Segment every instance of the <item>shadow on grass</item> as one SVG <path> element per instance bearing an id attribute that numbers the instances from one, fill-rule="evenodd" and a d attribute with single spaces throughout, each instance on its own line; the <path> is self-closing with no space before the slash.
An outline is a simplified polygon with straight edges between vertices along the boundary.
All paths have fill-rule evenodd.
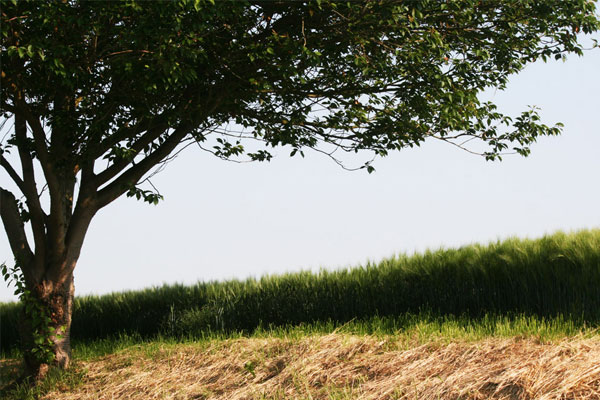
<path id="1" fill-rule="evenodd" d="M 64 391 L 69 391 L 82 384 L 86 371 L 75 363 L 67 370 L 63 370 L 56 368 L 51 368 L 45 378 L 36 384 L 22 378 L 23 374 L 23 364 L 21 360 L 15 359 L 2 359 L 0 362 L 0 398 L 4 400 L 37 400 L 53 390 Z"/>
<path id="2" fill-rule="evenodd" d="M 21 360 L 15 359 L 2 359 L 0 362 L 0 395 L 5 399 L 6 392 L 11 390 L 15 388 L 18 383 L 18 380 L 21 375 L 23 370 L 23 365 Z"/>

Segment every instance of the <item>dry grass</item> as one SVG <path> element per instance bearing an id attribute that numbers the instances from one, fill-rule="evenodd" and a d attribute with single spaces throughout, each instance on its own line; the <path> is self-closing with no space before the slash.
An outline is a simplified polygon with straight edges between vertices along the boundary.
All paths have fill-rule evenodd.
<path id="1" fill-rule="evenodd" d="M 426 344 L 409 344 L 392 337 L 384 338 L 331 334 L 293 340 L 276 338 L 217 341 L 201 345 L 168 345 L 152 348 L 139 346 L 82 364 L 87 372 L 82 384 L 72 392 L 52 392 L 43 398 L 48 400 L 115 399 L 409 399 L 533 399 L 538 400 L 561 399 L 600 399 L 600 338 L 572 338 L 550 343 L 541 343 L 533 339 L 507 339 L 493 338 L 475 342 L 434 342 Z"/>

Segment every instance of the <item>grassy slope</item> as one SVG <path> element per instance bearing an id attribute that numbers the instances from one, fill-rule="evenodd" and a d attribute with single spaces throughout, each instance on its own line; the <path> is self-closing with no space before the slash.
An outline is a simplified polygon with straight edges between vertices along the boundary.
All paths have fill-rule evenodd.
<path id="1" fill-rule="evenodd" d="M 402 321 L 378 318 L 367 321 L 355 321 L 339 326 L 329 322 L 256 331 L 251 335 L 213 333 L 194 340 L 157 339 L 148 341 L 126 336 L 120 338 L 76 343 L 74 347 L 74 367 L 68 372 L 53 371 L 43 384 L 35 388 L 23 386 L 7 388 L 17 375 L 20 367 L 18 358 L 4 359 L 0 368 L 0 397 L 9 400 L 44 399 L 48 400 L 99 399 L 287 399 L 491 399 L 516 394 L 511 399 L 600 398 L 600 335 L 596 327 L 576 328 L 563 319 L 543 320 L 531 317 L 472 320 L 466 317 L 440 319 L 425 315 L 414 315 Z"/>
<path id="2" fill-rule="evenodd" d="M 127 345 L 102 356 L 88 349 L 80 349 L 74 369 L 66 373 L 52 375 L 44 385 L 35 389 L 22 389 L 2 393 L 7 400 L 42 398 L 46 400 L 123 399 L 271 399 L 434 399 L 438 400 L 461 399 L 600 399 L 600 335 L 557 338 L 543 342 L 534 337 L 490 337 L 470 340 L 466 337 L 424 336 L 416 330 L 395 335 L 355 335 L 340 333 L 306 335 L 298 330 L 282 337 L 280 333 L 249 338 L 210 339 L 184 343 L 160 342 Z M 4 370 L 14 366 L 9 363 Z"/>
<path id="3" fill-rule="evenodd" d="M 34 389 L 23 387 L 6 389 L 20 367 L 15 359 L 3 359 L 0 371 L 0 397 L 10 399 L 190 398 L 308 399 L 401 398 L 412 399 L 563 398 L 600 399 L 600 337 L 596 324 L 582 318 L 563 314 L 546 316 L 533 313 L 481 313 L 477 315 L 430 312 L 406 312 L 393 315 L 354 319 L 349 322 L 330 320 L 297 324 L 261 325 L 251 331 L 203 329 L 186 336 L 176 335 L 145 338 L 138 333 L 103 339 L 74 341 L 75 368 L 66 373 L 53 372 L 45 383 Z M 543 271 L 570 268 L 588 273 L 575 279 L 595 277 L 599 269 L 600 230 L 569 235 L 559 234 L 536 241 L 513 241 L 401 258 L 405 262 L 383 261 L 377 273 L 401 270 L 435 277 L 444 262 L 462 266 L 459 275 L 466 269 L 481 271 L 480 263 L 461 264 L 457 261 L 488 259 L 485 268 L 493 267 L 492 255 L 500 256 L 505 270 L 524 271 L 515 260 Z M 255 288 L 253 295 L 265 295 L 265 288 L 286 287 L 281 283 L 306 282 L 306 275 L 298 274 L 285 277 L 239 283 L 237 287 Z M 357 284 L 372 268 L 324 274 L 324 281 Z M 539 264 L 541 260 L 560 260 L 549 269 Z M 187 315 L 195 316 L 198 309 L 191 308 Z M 323 281 L 313 275 L 311 284 Z M 581 267 L 581 260 L 589 262 Z"/>
<path id="4" fill-rule="evenodd" d="M 405 314 L 423 314 L 424 310 L 434 318 L 466 316 L 472 319 L 503 318 L 509 315 L 526 315 L 538 318 L 553 318 L 560 315 L 579 327 L 600 322 L 600 229 L 569 234 L 558 233 L 534 240 L 511 239 L 487 245 L 472 245 L 454 249 L 431 251 L 411 256 L 404 255 L 375 264 L 345 270 L 315 273 L 304 272 L 237 281 L 200 283 L 190 286 L 176 285 L 101 296 L 76 297 L 72 331 L 73 340 L 94 340 L 123 334 L 139 336 L 146 339 L 159 335 L 182 336 L 201 336 L 208 332 L 252 332 L 259 327 L 292 325 L 331 321 L 340 324 L 356 319 L 369 319 L 375 315 L 393 319 L 401 326 Z M 0 304 L 0 351 L 6 351 L 17 344 L 16 325 L 18 306 Z"/>

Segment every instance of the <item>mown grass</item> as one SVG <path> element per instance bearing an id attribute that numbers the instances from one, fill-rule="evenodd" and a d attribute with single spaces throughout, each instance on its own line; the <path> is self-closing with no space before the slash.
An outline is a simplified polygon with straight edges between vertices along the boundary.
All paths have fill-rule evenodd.
<path id="1" fill-rule="evenodd" d="M 125 360 L 147 359 L 158 362 L 183 348 L 193 347 L 195 352 L 210 348 L 215 351 L 238 339 L 281 339 L 297 344 L 309 337 L 324 337 L 333 333 L 344 336 L 353 335 L 378 338 L 391 346 L 385 351 L 391 351 L 415 348 L 423 344 L 432 344 L 438 346 L 453 342 L 478 344 L 488 339 L 517 338 L 524 340 L 533 339 L 535 343 L 558 343 L 570 337 L 578 340 L 600 336 L 598 328 L 561 317 L 547 318 L 522 315 L 485 315 L 479 319 L 466 316 L 441 316 L 428 313 L 408 314 L 392 317 L 374 317 L 364 320 L 353 320 L 342 324 L 332 321 L 283 326 L 259 327 L 250 333 L 241 331 L 230 332 L 216 331 L 205 331 L 198 335 L 191 334 L 187 337 L 159 336 L 149 339 L 136 334 L 95 340 L 73 342 L 73 367 L 68 371 L 53 370 L 40 385 L 32 386 L 26 384 L 7 386 L 14 382 L 20 370 L 18 349 L 11 351 L 10 357 L 3 360 L 0 369 L 0 397 L 7 400 L 37 399 L 53 391 L 74 391 L 85 383 L 86 371 L 85 362 L 102 362 L 105 356 L 113 354 L 126 354 Z M 347 388 L 331 387 L 331 398 L 361 398 Z M 249 363 L 244 366 L 251 374 L 255 364 Z M 120 366 L 129 367 L 128 363 Z"/>
<path id="2" fill-rule="evenodd" d="M 431 251 L 411 256 L 403 255 L 374 264 L 340 271 L 305 272 L 238 281 L 200 283 L 191 286 L 173 285 L 139 291 L 76 298 L 72 332 L 74 367 L 68 371 L 53 370 L 42 384 L 35 386 L 12 384 L 19 373 L 16 325 L 20 305 L 16 304 L 0 304 L 0 358 L 0 397 L 8 399 L 36 399 L 53 390 L 71 390 L 82 384 L 86 371 L 81 365 L 86 361 L 123 351 L 150 356 L 185 343 L 203 347 L 242 337 L 301 339 L 333 333 L 381 336 L 412 345 L 432 342 L 477 341 L 492 337 L 509 337 L 535 338 L 537 342 L 548 343 L 575 336 L 597 336 L 600 319 L 600 229 L 569 234 L 559 233 L 535 240 L 512 239 L 487 245 L 473 245 L 455 249 Z M 343 388 L 332 388 L 331 398 L 352 398 Z"/>
<path id="3" fill-rule="evenodd" d="M 72 329 L 72 340 L 80 342 L 127 336 L 150 339 L 158 336 L 180 338 L 240 332 L 248 334 L 265 327 L 305 326 L 339 326 L 350 321 L 370 321 L 375 315 L 381 321 L 378 325 L 391 324 L 388 330 L 400 328 L 414 315 L 432 322 L 459 319 L 485 325 L 490 318 L 521 318 L 546 324 L 556 321 L 575 330 L 588 326 L 598 326 L 600 318 L 600 229 L 566 234 L 558 233 L 533 240 L 516 238 L 485 245 L 476 244 L 454 249 L 443 249 L 410 256 L 402 255 L 374 264 L 336 271 L 302 272 L 237 281 L 199 283 L 191 286 L 175 285 L 107 295 L 76 297 Z M 0 304 L 0 352 L 10 352 L 18 343 L 16 327 L 19 304 Z M 546 329 L 531 322 L 532 330 Z"/>

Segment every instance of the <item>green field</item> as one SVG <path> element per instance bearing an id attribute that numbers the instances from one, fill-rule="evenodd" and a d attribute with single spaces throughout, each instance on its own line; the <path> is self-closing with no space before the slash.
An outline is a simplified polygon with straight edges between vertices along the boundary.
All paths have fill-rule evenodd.
<path id="1" fill-rule="evenodd" d="M 132 359 L 142 357 L 155 367 L 156 354 L 169 358 L 184 347 L 201 360 L 222 351 L 221 359 L 237 362 L 235 346 L 250 346 L 254 352 L 233 378 L 247 385 L 263 364 L 268 369 L 272 352 L 261 355 L 261 346 L 278 348 L 282 342 L 293 351 L 305 351 L 307 340 L 319 343 L 314 352 L 330 345 L 332 354 L 357 337 L 375 347 L 384 342 L 386 353 L 361 350 L 363 359 L 380 366 L 384 361 L 373 358 L 378 354 L 434 348 L 442 358 L 447 345 L 472 346 L 467 353 L 474 354 L 486 347 L 491 355 L 503 343 L 502 357 L 530 357 L 564 347 L 571 348 L 571 365 L 589 369 L 598 363 L 598 355 L 588 349 L 597 349 L 600 320 L 600 229 L 567 234 L 558 233 L 534 240 L 511 239 L 485 245 L 470 245 L 455 249 L 444 249 L 412 255 L 403 255 L 374 264 L 339 271 L 303 272 L 238 281 L 200 283 L 190 286 L 177 285 L 99 296 L 76 297 L 72 329 L 74 366 L 69 372 L 53 371 L 43 384 L 32 388 L 24 386 L 0 390 L 9 399 L 53 398 L 63 392 L 78 397 L 77 388 L 96 384 L 88 368 L 93 365 L 103 366 L 106 374 L 120 370 L 112 356 L 129 366 Z M 16 333 L 19 304 L 0 304 L 2 359 L 1 382 L 12 382 L 18 371 L 18 339 Z M 361 398 L 345 386 L 336 385 L 293 398 Z M 307 372 L 289 360 L 289 365 L 300 378 Z M 139 366 L 131 375 L 144 376 L 146 367 Z M 429 350 L 419 351 L 417 357 L 434 357 Z M 554 374 L 546 379 L 565 380 L 565 376 Z M 366 390 L 371 387 L 366 379 L 361 385 Z M 272 395 L 255 399 L 281 398 Z M 111 382 L 120 380 L 119 376 L 111 376 Z M 475 357 L 469 363 L 482 362 Z M 508 348 L 516 354 L 507 355 Z"/>
<path id="2" fill-rule="evenodd" d="M 281 329 L 304 325 L 319 330 L 340 328 L 363 332 L 382 332 L 391 333 L 408 329 L 420 323 L 430 326 L 447 326 L 483 335 L 511 332 L 506 334 L 534 332 L 562 332 L 568 334 L 597 326 L 600 318 L 600 230 L 589 230 L 569 234 L 558 233 L 533 240 L 511 239 L 485 245 L 476 244 L 454 249 L 444 249 L 411 255 L 402 255 L 373 264 L 338 271 L 304 272 L 237 281 L 199 283 L 191 286 L 176 285 L 100 296 L 76 297 L 71 337 L 76 344 L 121 337 L 133 337 L 145 340 L 156 338 L 199 338 L 214 335 L 248 335 L 258 330 Z M 19 345 L 16 330 L 19 304 L 0 304 L 1 333 L 0 344 L 4 355 Z"/>
<path id="3" fill-rule="evenodd" d="M 564 398 L 594 399 L 600 392 L 593 387 L 600 382 L 600 374 L 596 374 L 600 364 L 600 336 L 596 327 L 576 324 L 567 319 L 518 316 L 473 318 L 463 317 L 436 317 L 426 314 L 407 314 L 403 316 L 349 322 L 342 325 L 331 322 L 253 330 L 250 335 L 239 332 L 208 332 L 192 338 L 158 337 L 146 340 L 137 335 L 76 342 L 73 349 L 73 366 L 67 371 L 52 370 L 38 386 L 12 384 L 20 371 L 18 352 L 14 352 L 0 364 L 0 397 L 7 400 L 136 399 L 176 398 L 181 399 L 213 399 L 244 398 L 258 400 L 310 399 L 343 400 L 372 398 L 382 391 L 388 393 L 381 399 L 478 399 L 489 394 L 481 383 L 490 382 L 543 396 L 555 395 L 551 388 L 559 387 Z M 396 379 L 399 363 L 404 366 L 401 383 Z M 324 385 L 332 374 L 339 377 Z M 538 379 L 544 379 L 546 384 L 540 387 Z M 359 371 L 379 371 L 370 375 Z"/>

